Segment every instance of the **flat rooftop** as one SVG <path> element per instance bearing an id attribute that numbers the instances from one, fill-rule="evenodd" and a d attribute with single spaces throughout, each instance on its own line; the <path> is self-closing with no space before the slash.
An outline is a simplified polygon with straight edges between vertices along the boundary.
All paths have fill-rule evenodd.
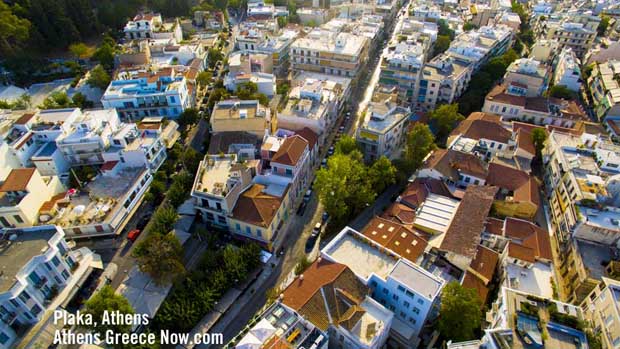
<path id="1" fill-rule="evenodd" d="M 411 290 L 415 290 L 418 294 L 423 295 L 432 301 L 439 293 L 443 285 L 442 281 L 426 271 L 422 268 L 404 261 L 405 260 L 400 260 L 394 267 L 389 276 L 394 279 L 405 285 Z"/>
<path id="2" fill-rule="evenodd" d="M 357 275 L 367 280 L 373 273 L 384 279 L 388 276 L 398 261 L 398 256 L 387 254 L 385 249 L 381 250 L 362 235 L 357 233 L 349 228 L 345 228 L 345 232 L 334 239 L 321 252 L 327 255 L 337 262 L 346 265 Z"/>
<path id="3" fill-rule="evenodd" d="M 553 271 L 551 266 L 545 263 L 536 262 L 532 268 L 526 268 L 510 263 L 505 268 L 507 286 L 514 289 L 547 298 L 553 298 L 553 291 L 550 280 L 554 277 Z"/>
<path id="4" fill-rule="evenodd" d="M 17 280 L 16 275 L 23 266 L 34 257 L 41 254 L 47 250 L 49 239 L 56 234 L 57 230 L 53 229 L 30 232 L 8 231 L 3 235 L 0 235 L 0 293 L 8 291 L 14 284 Z"/>
<path id="5" fill-rule="evenodd" d="M 226 184 L 234 170 L 233 166 L 237 162 L 230 156 L 221 157 L 217 156 L 212 156 L 205 159 L 201 164 L 199 171 L 199 177 L 197 180 L 197 185 L 196 190 L 219 196 L 225 196 Z"/>

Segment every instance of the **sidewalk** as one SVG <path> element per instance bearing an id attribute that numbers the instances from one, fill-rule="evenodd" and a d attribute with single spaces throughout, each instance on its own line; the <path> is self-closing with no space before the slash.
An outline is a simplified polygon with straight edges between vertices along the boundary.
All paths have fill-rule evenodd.
<path id="1" fill-rule="evenodd" d="M 209 333 L 214 334 L 219 333 L 223 333 L 226 325 L 233 319 L 244 309 L 254 293 L 247 291 L 259 289 L 269 278 L 272 274 L 275 268 L 270 267 L 272 262 L 277 265 L 280 261 L 273 257 L 263 268 L 256 271 L 242 287 L 230 289 L 215 306 L 213 311 L 204 316 L 202 320 L 198 323 L 190 333 L 190 338 L 193 338 L 196 333 Z M 186 346 L 178 345 L 176 349 L 191 349 L 195 347 L 193 343 Z M 198 348 L 203 348 L 206 346 L 202 345 Z"/>

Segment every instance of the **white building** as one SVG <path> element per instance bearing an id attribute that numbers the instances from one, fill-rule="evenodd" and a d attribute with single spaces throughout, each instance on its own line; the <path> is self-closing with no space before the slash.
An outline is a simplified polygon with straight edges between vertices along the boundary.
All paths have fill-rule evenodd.
<path id="1" fill-rule="evenodd" d="M 153 32 L 161 27 L 162 23 L 162 19 L 161 14 L 152 14 L 140 14 L 135 16 L 132 20 L 127 22 L 123 30 L 127 39 L 131 40 L 136 39 L 149 39 L 154 37 Z"/>
<path id="2" fill-rule="evenodd" d="M 190 107 L 192 102 L 184 74 L 177 72 L 172 66 L 155 71 L 140 70 L 126 71 L 121 71 L 110 84 L 104 93 L 101 99 L 104 108 L 117 108 L 121 118 L 129 120 L 138 119 L 147 116 L 159 116 L 171 118 L 176 118 L 186 109 Z"/>
<path id="3" fill-rule="evenodd" d="M 78 287 L 77 282 L 87 277 L 93 266 L 101 268 L 100 257 L 86 247 L 73 251 L 68 246 L 62 230 L 54 226 L 44 226 L 25 230 L 6 230 L 0 237 L 0 261 L 3 271 L 0 283 L 0 349 L 16 348 L 20 332 L 50 317 L 48 310 L 54 310 L 72 298 Z"/>
<path id="4" fill-rule="evenodd" d="M 327 245 L 321 250 L 321 256 L 328 260 L 343 264 L 349 267 L 361 281 L 371 289 L 373 299 L 383 305 L 395 314 L 391 330 L 392 338 L 402 345 L 415 347 L 422 328 L 427 321 L 435 317 L 438 313 L 440 296 L 444 281 L 390 250 L 371 240 L 347 226 Z"/>
<path id="5" fill-rule="evenodd" d="M 558 56 L 554 76 L 554 85 L 562 85 L 575 92 L 579 92 L 581 84 L 581 77 L 580 62 L 576 57 L 571 48 L 565 47 Z"/>
<path id="6" fill-rule="evenodd" d="M 407 126 L 411 112 L 408 108 L 403 108 L 394 103 L 387 101 L 382 102 L 371 102 L 368 107 L 365 119 L 358 131 L 356 135 L 357 140 L 361 147 L 367 161 L 373 161 L 383 156 L 390 158 L 394 158 L 400 156 L 402 151 L 407 131 Z"/>

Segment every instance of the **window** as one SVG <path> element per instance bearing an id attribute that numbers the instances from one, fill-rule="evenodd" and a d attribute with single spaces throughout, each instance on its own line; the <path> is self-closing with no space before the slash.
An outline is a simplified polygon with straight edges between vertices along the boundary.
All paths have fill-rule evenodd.
<path id="1" fill-rule="evenodd" d="M 405 288 L 403 286 L 399 285 L 397 287 L 398 291 L 403 292 L 405 292 Z"/>
<path id="2" fill-rule="evenodd" d="M 15 308 L 18 308 L 19 306 L 19 304 L 16 299 L 11 299 L 10 302 Z"/>
<path id="3" fill-rule="evenodd" d="M 411 291 L 407 290 L 406 292 L 407 296 L 412 297 L 410 298 L 414 298 L 414 295 Z"/>
<path id="4" fill-rule="evenodd" d="M 52 268 L 50 264 L 48 263 L 44 263 L 45 267 L 50 271 L 52 270 Z"/>
<path id="5" fill-rule="evenodd" d="M 424 300 L 420 299 L 418 299 L 417 302 L 418 304 L 423 305 L 424 305 Z"/>
<path id="6" fill-rule="evenodd" d="M 7 343 L 9 339 L 8 334 L 7 336 L 4 332 L 0 332 L 0 344 L 4 344 L 3 345 Z"/>
<path id="7" fill-rule="evenodd" d="M 384 288 L 383 291 L 384 294 L 388 295 L 389 293 L 388 289 L 386 288 Z"/>
<path id="8" fill-rule="evenodd" d="M 406 316 L 406 314 L 405 313 L 401 311 L 400 313 L 400 317 L 405 318 Z"/>
<path id="9" fill-rule="evenodd" d="M 33 271 L 28 277 L 30 280 L 31 281 L 36 284 L 36 283 L 40 282 L 41 279 L 40 278 L 36 273 L 36 272 Z"/>
<path id="10" fill-rule="evenodd" d="M 246 226 L 246 233 L 249 235 L 251 235 L 251 228 L 248 226 Z"/>
<path id="11" fill-rule="evenodd" d="M 374 279 L 372 282 L 371 280 L 371 285 L 372 287 L 376 287 L 377 285 L 377 283 Z"/>
<path id="12" fill-rule="evenodd" d="M 170 96 L 169 99 L 170 99 L 170 103 L 175 103 L 176 101 L 175 96 Z"/>
<path id="13" fill-rule="evenodd" d="M 393 298 L 396 302 L 397 301 L 399 300 L 399 296 L 395 294 L 394 293 Z"/>
<path id="14" fill-rule="evenodd" d="M 36 317 L 42 310 L 43 309 L 36 304 L 34 304 L 30 311 L 32 315 Z"/>
<path id="15" fill-rule="evenodd" d="M 408 301 L 404 301 L 403 304 L 403 306 L 407 309 L 409 309 L 410 303 Z"/>
<path id="16" fill-rule="evenodd" d="M 56 266 L 59 266 L 60 262 L 59 258 L 56 256 L 55 255 L 52 259 L 52 263 Z"/>
<path id="17" fill-rule="evenodd" d="M 239 223 L 235 223 L 237 224 L 235 226 L 237 231 L 241 231 L 241 228 Z"/>
<path id="18" fill-rule="evenodd" d="M 0 218 L 0 224 L 5 227 L 9 227 L 10 225 L 10 223 L 5 219 L 7 218 L 1 217 Z"/>
<path id="19" fill-rule="evenodd" d="M 262 237 L 262 231 L 261 229 L 257 229 L 256 232 L 256 233 L 258 237 Z"/>
<path id="20" fill-rule="evenodd" d="M 25 291 L 24 291 L 20 293 L 18 297 L 24 302 L 26 302 L 31 298 L 29 294 Z"/>
<path id="21" fill-rule="evenodd" d="M 16 222 L 19 223 L 24 223 L 24 222 L 21 216 L 19 215 L 15 215 L 13 216 Z"/>
<path id="22" fill-rule="evenodd" d="M 63 270 L 61 274 L 65 279 L 69 279 L 70 275 L 69 274 L 66 270 Z"/>
<path id="23" fill-rule="evenodd" d="M 420 313 L 420 309 L 416 307 L 413 307 L 412 311 L 416 314 L 419 314 Z"/>

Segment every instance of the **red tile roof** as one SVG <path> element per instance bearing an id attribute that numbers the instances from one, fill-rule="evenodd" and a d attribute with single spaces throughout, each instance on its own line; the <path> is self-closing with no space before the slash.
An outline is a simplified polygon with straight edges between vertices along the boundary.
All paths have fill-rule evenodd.
<path id="1" fill-rule="evenodd" d="M 295 133 L 305 139 L 308 142 L 310 150 L 311 148 L 312 150 L 317 143 L 318 141 L 318 136 L 314 131 L 307 127 L 304 127 L 304 128 L 298 131 Z"/>
<path id="2" fill-rule="evenodd" d="M 386 209 L 382 215 L 383 218 L 390 219 L 398 222 L 405 225 L 411 226 L 415 219 L 416 214 L 414 209 L 406 205 L 396 202 L 394 202 Z"/>
<path id="3" fill-rule="evenodd" d="M 482 307 L 485 304 L 488 296 L 489 290 L 482 280 L 481 280 L 475 275 L 471 271 L 467 271 L 463 280 L 462 286 L 466 288 L 470 288 L 475 289 L 482 303 Z"/>
<path id="4" fill-rule="evenodd" d="M 425 249 L 428 244 L 426 240 L 418 233 L 398 223 L 379 217 L 374 217 L 366 226 L 361 233 L 370 239 L 387 248 L 393 251 L 402 257 L 407 259 L 416 264 L 418 258 L 423 254 Z"/>
<path id="5" fill-rule="evenodd" d="M 33 118 L 35 114 L 33 113 L 24 113 L 22 116 L 15 121 L 15 124 L 22 125 L 26 124 L 29 121 Z"/>
<path id="6" fill-rule="evenodd" d="M 284 291 L 282 300 L 284 304 L 297 311 L 303 307 L 312 296 L 323 286 L 334 281 L 339 276 L 347 269 L 346 265 L 329 261 L 324 259 L 316 261 L 303 272 L 304 277 L 295 279 Z"/>
<path id="7" fill-rule="evenodd" d="M 499 254 L 496 252 L 488 248 L 481 245 L 478 245 L 476 254 L 474 259 L 470 264 L 470 268 L 486 279 L 486 283 L 492 280 L 494 274 L 499 260 Z"/>
<path id="8" fill-rule="evenodd" d="M 523 247 L 514 247 L 509 246 L 509 256 L 521 259 L 531 262 L 533 258 L 551 261 L 553 259 L 549 235 L 546 230 L 537 226 L 533 223 L 524 220 L 513 218 L 507 218 L 505 224 L 504 235 L 511 240 L 511 245 L 519 245 Z"/>
<path id="9" fill-rule="evenodd" d="M 473 259 L 477 252 L 477 247 L 480 241 L 480 237 L 485 228 L 485 223 L 489 212 L 493 203 L 497 188 L 492 186 L 479 186 L 471 185 L 468 186 L 457 210 L 441 244 L 440 249 L 444 250 Z"/>
<path id="10" fill-rule="evenodd" d="M 305 150 L 309 143 L 302 137 L 298 135 L 294 135 L 285 139 L 278 150 L 273 156 L 271 162 L 291 166 L 296 166 L 298 162 L 301 158 Z"/>
<path id="11" fill-rule="evenodd" d="M 281 198 L 264 193 L 265 186 L 258 184 L 253 184 L 252 186 L 240 195 L 233 210 L 233 216 L 234 218 L 257 226 L 268 227 L 272 221 L 281 204 Z"/>
<path id="12" fill-rule="evenodd" d="M 30 180 L 34 174 L 36 170 L 35 168 L 20 168 L 18 169 L 12 169 L 0 187 L 0 192 L 25 191 Z"/>
<path id="13" fill-rule="evenodd" d="M 451 179 L 455 182 L 459 180 L 459 171 L 460 171 L 466 174 L 480 178 L 485 178 L 487 174 L 486 164 L 476 156 L 472 154 L 451 150 L 441 149 L 437 149 L 429 156 L 425 162 L 424 167 L 427 168 L 436 170 L 444 176 Z"/>
<path id="14" fill-rule="evenodd" d="M 469 115 L 467 119 L 462 121 L 450 134 L 452 136 L 462 135 L 467 138 L 476 140 L 485 139 L 507 144 L 511 138 L 511 132 L 502 125 L 500 116 L 496 115 L 479 112 L 474 112 Z"/>
<path id="15" fill-rule="evenodd" d="M 113 160 L 115 161 L 107 161 L 101 166 L 100 170 L 103 171 L 107 171 L 111 170 L 117 165 L 119 161 Z"/>

